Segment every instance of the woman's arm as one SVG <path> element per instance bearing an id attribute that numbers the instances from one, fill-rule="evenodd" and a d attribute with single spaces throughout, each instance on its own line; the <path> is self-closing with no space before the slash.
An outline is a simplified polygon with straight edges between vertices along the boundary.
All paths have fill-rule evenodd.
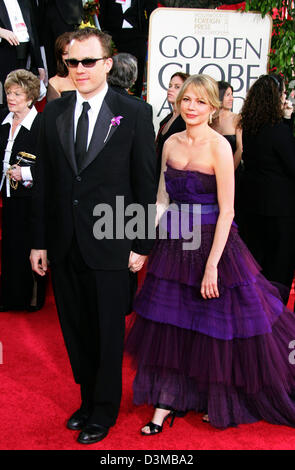
<path id="1" fill-rule="evenodd" d="M 161 217 L 169 205 L 170 200 L 168 194 L 166 190 L 165 179 L 164 173 L 167 168 L 167 162 L 169 153 L 170 141 L 174 139 L 172 135 L 164 144 L 162 154 L 161 172 L 160 177 L 157 195 L 156 208 L 156 218 L 155 225 L 157 226 Z"/>
<path id="2" fill-rule="evenodd" d="M 238 127 L 236 129 L 236 150 L 233 157 L 234 159 L 234 169 L 236 170 L 240 164 L 242 157 L 243 150 L 242 139 L 242 129 Z"/>
<path id="3" fill-rule="evenodd" d="M 236 170 L 241 162 L 243 149 L 242 140 L 242 130 L 239 124 L 240 122 L 240 115 L 235 115 L 233 121 L 235 129 L 236 141 L 236 150 L 233 156 L 234 160 L 234 169 Z"/>
<path id="4" fill-rule="evenodd" d="M 219 215 L 217 221 L 213 242 L 206 265 L 204 275 L 201 286 L 201 293 L 204 299 L 218 297 L 219 295 L 217 283 L 218 275 L 217 267 L 227 241 L 234 215 L 234 168 L 231 148 L 228 142 L 223 137 L 221 141 L 219 138 L 213 153 L 213 165 L 215 173 L 217 185 L 217 193 L 219 209 Z"/>
<path id="5" fill-rule="evenodd" d="M 50 78 L 48 85 L 46 98 L 47 100 L 47 102 L 49 102 L 58 98 L 61 96 L 54 86 L 54 85 Z"/>

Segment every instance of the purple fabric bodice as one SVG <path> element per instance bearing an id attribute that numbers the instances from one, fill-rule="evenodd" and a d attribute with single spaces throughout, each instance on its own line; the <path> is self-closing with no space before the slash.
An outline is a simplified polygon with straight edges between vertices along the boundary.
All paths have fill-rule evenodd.
<path id="1" fill-rule="evenodd" d="M 172 201 L 176 201 L 184 203 L 203 204 L 217 204 L 217 191 L 215 175 L 203 173 L 199 171 L 179 170 L 167 165 L 167 170 L 165 174 L 166 189 Z"/>

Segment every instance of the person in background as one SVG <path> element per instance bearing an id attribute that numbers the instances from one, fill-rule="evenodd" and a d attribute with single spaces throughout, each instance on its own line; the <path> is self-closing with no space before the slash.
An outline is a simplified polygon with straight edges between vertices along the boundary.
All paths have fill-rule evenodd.
<path id="1" fill-rule="evenodd" d="M 262 272 L 269 281 L 279 283 L 286 287 L 285 303 L 287 303 L 294 273 L 295 259 L 295 249 L 294 245 L 295 233 L 295 146 L 293 133 L 290 127 L 284 120 L 284 113 L 289 117 L 293 110 L 286 101 L 286 92 L 284 80 L 280 75 L 271 74 L 261 76 L 248 91 L 241 113 L 240 125 L 242 130 L 244 170 L 242 174 L 240 189 L 240 216 L 239 227 L 241 236 L 262 268 Z"/>
<path id="2" fill-rule="evenodd" d="M 108 76 L 107 80 L 109 85 L 116 91 L 120 93 L 127 94 L 136 81 L 138 75 L 137 60 L 132 54 L 126 53 L 119 53 L 113 56 L 113 64 Z"/>
<path id="3" fill-rule="evenodd" d="M 100 5 L 99 22 L 101 29 L 107 32 L 111 35 L 118 52 L 125 52 L 130 53 L 136 57 L 138 62 L 138 76 L 134 88 L 134 94 L 140 98 L 142 94 L 147 52 L 147 47 L 149 20 L 151 14 L 157 7 L 157 0 L 127 0 L 123 2 L 119 2 L 115 0 L 100 0 Z"/>
<path id="4" fill-rule="evenodd" d="M 69 45 L 71 40 L 71 32 L 67 32 L 60 35 L 57 39 L 55 43 L 55 48 L 56 66 L 57 74 L 49 79 L 47 91 L 47 102 L 60 97 L 63 92 L 76 90 L 73 82 L 69 75 L 65 60 L 68 56 Z"/>
<path id="5" fill-rule="evenodd" d="M 66 32 L 72 32 L 78 28 L 83 18 L 83 0 L 34 0 L 38 2 L 36 13 L 39 23 L 40 38 L 45 50 L 48 75 L 49 79 L 57 74 L 55 54 L 55 40 L 61 35 Z"/>
<path id="6" fill-rule="evenodd" d="M 29 0 L 0 0 L 0 81 L 3 86 L 7 76 L 12 70 L 26 68 L 29 55 L 31 56 L 31 70 L 37 74 L 39 74 L 40 80 L 45 80 L 45 71 L 40 49 L 40 45 L 33 13 Z"/>
<path id="7" fill-rule="evenodd" d="M 284 306 L 278 290 L 263 277 L 255 260 L 241 239 L 234 223 L 234 168 L 231 147 L 227 140 L 209 126 L 210 115 L 219 107 L 218 84 L 210 77 L 203 74 L 189 77 L 178 94 L 177 102 L 187 130 L 171 136 L 164 145 L 162 170 L 157 199 L 158 236 L 149 257 L 148 270 L 143 286 L 135 300 L 134 308 L 137 315 L 126 342 L 126 351 L 131 354 L 136 366 L 136 374 L 133 385 L 134 403 L 154 405 L 153 418 L 140 430 L 144 437 L 162 433 L 164 423 L 170 419 L 170 427 L 176 417 L 190 410 L 204 414 L 203 420 L 220 429 L 260 420 L 295 427 L 295 368 L 289 360 L 288 346 L 295 337 L 294 314 Z M 187 235 L 188 226 L 192 239 Z"/>
<path id="8" fill-rule="evenodd" d="M 176 99 L 179 92 L 184 82 L 190 75 L 182 72 L 176 72 L 171 76 L 168 87 L 167 92 L 167 100 L 172 108 L 172 112 L 169 113 L 160 123 L 159 129 L 156 140 L 156 147 L 158 159 L 157 162 L 157 175 L 159 180 L 161 171 L 162 153 L 163 147 L 166 140 L 173 134 L 181 131 L 185 129 L 185 123 L 176 105 Z"/>
<path id="9" fill-rule="evenodd" d="M 238 114 L 232 112 L 233 102 L 233 87 L 228 83 L 224 81 L 218 81 L 219 97 L 221 104 L 219 111 L 212 117 L 212 122 L 211 127 L 225 137 L 229 142 L 232 148 L 234 160 L 235 169 L 238 167 L 241 161 L 242 147 L 242 135 L 241 130 L 238 125 L 240 118 Z"/>
<path id="10" fill-rule="evenodd" d="M 29 71 L 21 69 L 12 72 L 7 76 L 4 87 L 6 92 L 8 109 L 2 109 L 0 115 L 0 151 L 2 166 L 1 188 L 3 204 L 2 215 L 1 283 L 0 298 L 1 311 L 14 310 L 22 310 L 33 311 L 38 310 L 43 306 L 45 298 L 45 280 L 40 276 L 33 274 L 29 259 L 31 243 L 31 204 L 33 191 L 35 183 L 35 162 L 38 157 L 36 152 L 41 118 L 33 105 L 39 97 L 40 83 L 39 79 Z M 18 160 L 18 156 L 22 156 L 22 160 Z"/>
<path id="11" fill-rule="evenodd" d="M 234 206 L 235 210 L 235 221 L 239 226 L 239 214 L 240 182 L 243 166 L 241 159 L 242 153 L 242 131 L 238 125 L 240 117 L 238 114 L 232 112 L 233 102 L 233 87 L 228 82 L 222 81 L 218 82 L 219 93 L 219 97 L 221 105 L 219 109 L 212 117 L 211 127 L 225 137 L 229 142 L 231 146 L 233 154 L 235 173 L 235 202 Z"/>

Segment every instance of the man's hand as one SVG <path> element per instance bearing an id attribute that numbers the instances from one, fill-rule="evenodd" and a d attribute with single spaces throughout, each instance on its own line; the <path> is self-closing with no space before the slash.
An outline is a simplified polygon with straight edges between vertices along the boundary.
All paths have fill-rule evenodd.
<path id="1" fill-rule="evenodd" d="M 32 249 L 31 251 L 30 258 L 31 266 L 33 271 L 34 271 L 41 276 L 45 276 L 47 269 L 47 250 L 40 250 Z"/>
<path id="2" fill-rule="evenodd" d="M 19 45 L 20 44 L 18 39 L 16 35 L 11 31 L 3 28 L 0 28 L 0 37 L 6 40 L 10 45 L 15 46 Z"/>
<path id="3" fill-rule="evenodd" d="M 129 268 L 131 272 L 138 272 L 143 266 L 147 258 L 148 257 L 144 255 L 140 255 L 136 253 L 131 251 L 130 254 L 128 268 Z"/>

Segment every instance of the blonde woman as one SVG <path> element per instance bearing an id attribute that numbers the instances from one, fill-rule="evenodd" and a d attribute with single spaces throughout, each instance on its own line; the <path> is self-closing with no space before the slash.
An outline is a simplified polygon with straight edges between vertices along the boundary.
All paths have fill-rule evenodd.
<path id="1" fill-rule="evenodd" d="M 258 266 L 239 236 L 234 221 L 234 167 L 231 148 L 227 140 L 209 126 L 210 117 L 219 107 L 218 88 L 214 79 L 204 75 L 194 75 L 187 80 L 180 91 L 177 100 L 181 115 L 186 123 L 186 130 L 170 137 L 164 145 L 162 173 L 158 193 L 157 206 L 160 214 L 172 202 L 165 237 L 159 228 L 157 239 L 150 257 L 146 279 L 134 305 L 137 316 L 128 338 L 126 347 L 135 360 L 137 371 L 133 386 L 135 404 L 154 404 L 155 410 L 151 421 L 141 429 L 142 436 L 150 436 L 160 433 L 166 420 L 172 425 L 175 416 L 180 416 L 189 410 L 206 413 L 202 419 L 221 429 L 262 419 L 278 424 L 295 425 L 295 403 L 291 397 L 295 390 L 295 368 L 289 362 L 286 347 L 295 337 L 295 324 L 292 313 L 282 304 L 278 291 L 261 274 Z M 189 248 L 183 244 L 188 238 L 184 230 L 186 219 L 199 242 Z M 159 227 L 163 227 L 168 208 L 160 219 Z M 176 230 L 176 221 L 180 219 L 182 225 Z M 172 218 L 177 209 L 181 217 Z"/>

